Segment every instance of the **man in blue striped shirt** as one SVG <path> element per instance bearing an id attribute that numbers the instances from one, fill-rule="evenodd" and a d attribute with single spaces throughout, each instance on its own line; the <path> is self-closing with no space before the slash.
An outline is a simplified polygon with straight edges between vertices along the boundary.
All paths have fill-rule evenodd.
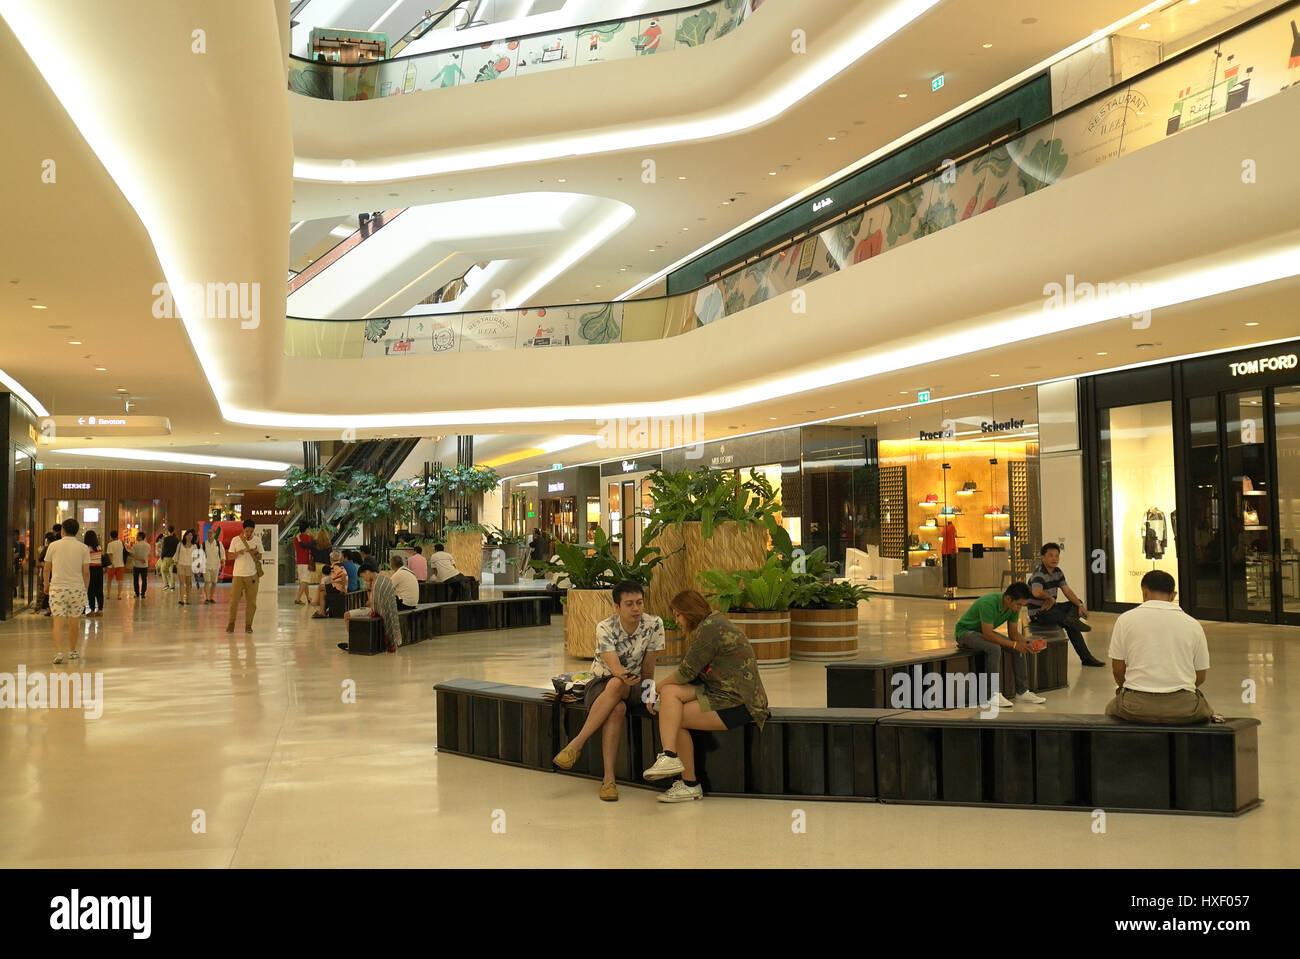
<path id="1" fill-rule="evenodd" d="M 1064 572 L 1059 568 L 1060 545 L 1048 542 L 1040 549 L 1041 563 L 1031 574 L 1028 581 L 1032 594 L 1028 609 L 1032 626 L 1062 626 L 1084 666 L 1101 667 L 1104 663 L 1092 655 L 1082 635 L 1092 627 L 1083 621 L 1087 616 L 1086 606 L 1067 584 Z M 1057 600 L 1058 591 L 1063 592 L 1068 602 Z"/>

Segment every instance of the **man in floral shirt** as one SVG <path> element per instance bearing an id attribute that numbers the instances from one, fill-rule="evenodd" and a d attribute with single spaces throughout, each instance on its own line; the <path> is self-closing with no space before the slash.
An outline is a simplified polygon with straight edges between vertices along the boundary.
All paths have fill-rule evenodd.
<path id="1" fill-rule="evenodd" d="M 553 763 L 564 770 L 572 768 L 589 738 L 602 728 L 602 750 L 604 773 L 599 795 L 604 801 L 616 801 L 618 797 L 614 771 L 625 716 L 630 711 L 645 710 L 641 692 L 643 685 L 652 689 L 657 653 L 666 647 L 661 617 L 644 614 L 644 591 L 640 583 L 625 581 L 613 588 L 614 615 L 598 624 L 596 632 L 596 655 L 590 668 L 595 677 L 586 685 L 584 700 L 589 710 L 587 720 L 579 734 L 554 757 Z"/>

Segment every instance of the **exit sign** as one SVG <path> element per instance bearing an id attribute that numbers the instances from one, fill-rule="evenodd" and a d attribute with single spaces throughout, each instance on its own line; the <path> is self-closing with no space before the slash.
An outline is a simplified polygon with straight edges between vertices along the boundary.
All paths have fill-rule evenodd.
<path id="1" fill-rule="evenodd" d="M 557 471 L 563 469 L 563 465 L 559 463 L 554 463 L 550 466 L 553 471 Z"/>
<path id="2" fill-rule="evenodd" d="M 931 394 L 929 390 L 918 391 L 918 402 L 923 403 L 930 401 Z"/>
<path id="3" fill-rule="evenodd" d="M 944 85 L 945 80 L 943 75 L 940 75 L 932 80 L 932 92 L 940 90 Z"/>

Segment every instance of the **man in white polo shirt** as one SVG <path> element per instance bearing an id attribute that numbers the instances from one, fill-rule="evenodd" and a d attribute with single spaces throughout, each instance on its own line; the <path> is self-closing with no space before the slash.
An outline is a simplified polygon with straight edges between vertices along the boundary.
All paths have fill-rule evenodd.
<path id="1" fill-rule="evenodd" d="M 1105 714 L 1127 721 L 1163 724 L 1193 724 L 1209 722 L 1213 711 L 1198 687 L 1204 683 L 1209 665 L 1208 646 L 1202 626 L 1175 603 L 1175 581 L 1169 573 L 1152 569 L 1141 580 L 1142 605 L 1119 616 L 1112 630 L 1109 654 L 1118 688 Z"/>

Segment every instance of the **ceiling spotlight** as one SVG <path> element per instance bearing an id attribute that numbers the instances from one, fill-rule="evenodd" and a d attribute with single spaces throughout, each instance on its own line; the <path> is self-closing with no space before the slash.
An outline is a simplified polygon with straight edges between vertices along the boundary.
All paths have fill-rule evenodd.
<path id="1" fill-rule="evenodd" d="M 685 176 L 678 176 L 677 180 L 682 181 L 684 181 L 688 178 Z"/>
<path id="2" fill-rule="evenodd" d="M 95 367 L 95 371 L 102 372 L 107 372 L 107 369 L 101 366 L 102 367 Z"/>
<path id="3" fill-rule="evenodd" d="M 826 141 L 830 141 L 832 142 L 837 140 L 837 136 L 829 136 L 825 138 L 828 140 Z"/>
<path id="4" fill-rule="evenodd" d="M 898 94 L 898 98 L 902 99 L 907 98 L 908 94 L 904 92 Z"/>
<path id="5" fill-rule="evenodd" d="M 69 340 L 68 343 L 70 345 L 82 345 L 82 341 L 78 340 Z"/>
<path id="6" fill-rule="evenodd" d="M 1258 322 L 1250 321 L 1252 322 L 1247 322 L 1246 321 L 1245 326 L 1250 327 L 1258 326 L 1259 324 Z"/>
<path id="7" fill-rule="evenodd" d="M 45 310 L 49 308 L 44 305 L 37 305 L 33 304 L 32 308 L 38 310 Z"/>
<path id="8" fill-rule="evenodd" d="M 987 49 L 992 48 L 993 44 L 991 43 L 986 43 L 982 44 L 982 49 Z"/>
<path id="9" fill-rule="evenodd" d="M 1109 354 L 1106 352 L 1097 352 L 1096 355 L 1099 356 L 1105 356 Z"/>

